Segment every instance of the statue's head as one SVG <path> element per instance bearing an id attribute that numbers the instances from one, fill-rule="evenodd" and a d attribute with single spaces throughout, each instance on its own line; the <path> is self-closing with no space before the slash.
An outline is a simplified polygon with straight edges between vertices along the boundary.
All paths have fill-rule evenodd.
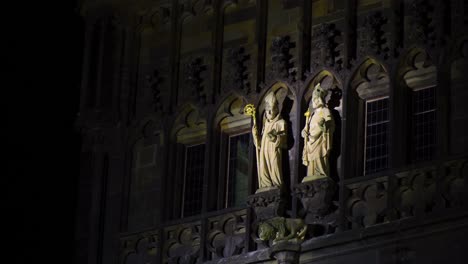
<path id="1" fill-rule="evenodd" d="M 259 237 L 262 241 L 267 241 L 272 239 L 275 238 L 275 230 L 272 225 L 271 225 L 267 223 L 261 223 L 259 226 L 259 231 L 258 229 Z"/>
<path id="2" fill-rule="evenodd" d="M 325 98 L 328 92 L 327 90 L 323 89 L 320 85 L 320 83 L 318 83 L 315 87 L 312 96 L 312 108 L 317 108 L 325 106 Z"/>
<path id="3" fill-rule="evenodd" d="M 275 92 L 270 92 L 265 98 L 265 110 L 266 118 L 270 121 L 276 117 L 279 113 L 278 102 L 274 93 Z"/>

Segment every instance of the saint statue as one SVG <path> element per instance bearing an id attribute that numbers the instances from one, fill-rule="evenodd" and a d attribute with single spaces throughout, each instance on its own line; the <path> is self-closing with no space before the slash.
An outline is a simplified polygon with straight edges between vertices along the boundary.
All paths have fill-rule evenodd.
<path id="1" fill-rule="evenodd" d="M 282 177 L 282 149 L 286 147 L 286 122 L 282 118 L 279 112 L 278 102 L 274 93 L 275 92 L 271 92 L 264 98 L 265 108 L 264 121 L 260 140 L 255 122 L 252 129 L 253 141 L 257 151 L 257 164 L 259 188 L 256 193 L 273 189 L 281 188 L 283 182 Z"/>
<path id="2" fill-rule="evenodd" d="M 302 182 L 310 181 L 323 178 L 329 177 L 329 156 L 332 145 L 332 138 L 335 126 L 333 117 L 330 111 L 325 104 L 325 98 L 328 91 L 323 89 L 318 83 L 314 88 L 309 109 L 305 114 L 306 118 L 306 124 L 301 134 L 304 139 L 303 159 L 303 163 L 307 168 L 307 177 L 304 178 Z M 314 110 L 312 117 L 310 117 L 310 105 Z"/>

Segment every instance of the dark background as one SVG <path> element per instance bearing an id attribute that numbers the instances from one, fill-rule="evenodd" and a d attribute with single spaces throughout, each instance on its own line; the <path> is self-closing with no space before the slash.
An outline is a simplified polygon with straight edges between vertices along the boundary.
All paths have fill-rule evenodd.
<path id="1" fill-rule="evenodd" d="M 10 248 L 3 259 L 11 263 L 73 263 L 74 250 L 75 220 L 79 166 L 80 139 L 78 131 L 74 129 L 74 123 L 78 112 L 84 30 L 82 21 L 77 10 L 76 1 L 8 1 L 10 6 L 2 4 L 2 24 L 6 30 L 2 32 L 2 53 L 3 77 L 2 96 L 7 105 L 7 134 L 4 138 L 7 146 L 7 175 L 3 177 L 2 184 L 6 197 L 3 201 L 2 217 L 8 221 L 3 226 L 9 235 L 5 239 Z"/>

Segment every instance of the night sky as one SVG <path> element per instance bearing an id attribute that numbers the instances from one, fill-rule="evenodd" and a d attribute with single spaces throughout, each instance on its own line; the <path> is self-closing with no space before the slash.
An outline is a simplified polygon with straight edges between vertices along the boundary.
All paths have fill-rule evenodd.
<path id="1" fill-rule="evenodd" d="M 2 25 L 7 27 L 2 43 L 2 72 L 6 78 L 6 85 L 2 85 L 2 100 L 7 101 L 7 136 L 3 138 L 7 141 L 7 176 L 3 177 L 2 185 L 6 190 L 7 197 L 3 200 L 2 215 L 8 221 L 3 226 L 9 235 L 4 240 L 11 248 L 4 257 L 10 259 L 10 263 L 73 263 L 75 218 L 79 164 L 80 138 L 78 133 L 73 127 L 78 109 L 79 100 L 83 41 L 83 28 L 82 21 L 76 10 L 76 2 L 63 0 L 50 3 L 42 1 L 7 1 L 17 6 L 3 6 L 4 15 Z"/>

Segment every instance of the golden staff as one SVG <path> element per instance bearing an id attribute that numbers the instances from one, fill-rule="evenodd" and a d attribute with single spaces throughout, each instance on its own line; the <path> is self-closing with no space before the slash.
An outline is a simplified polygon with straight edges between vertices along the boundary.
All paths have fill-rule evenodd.
<path id="1" fill-rule="evenodd" d="M 306 148 L 307 150 L 308 136 L 307 134 L 304 138 L 304 147 L 302 159 L 305 166 L 308 166 L 307 153 Z M 305 129 L 307 132 L 308 134 L 309 128 L 309 123 L 310 113 L 309 108 L 304 114 L 304 115 L 306 118 L 306 125 Z"/>
<path id="2" fill-rule="evenodd" d="M 256 132 L 256 135 L 252 135 L 257 138 L 254 138 L 254 142 L 257 142 L 257 144 L 255 144 L 255 147 L 256 151 L 255 151 L 257 163 L 257 171 L 258 177 L 260 172 L 259 169 L 259 148 L 257 147 L 258 141 L 258 133 L 256 123 L 256 110 L 254 105 L 252 104 L 247 104 L 244 108 L 244 114 L 253 118 L 253 124 L 255 128 Z"/>

